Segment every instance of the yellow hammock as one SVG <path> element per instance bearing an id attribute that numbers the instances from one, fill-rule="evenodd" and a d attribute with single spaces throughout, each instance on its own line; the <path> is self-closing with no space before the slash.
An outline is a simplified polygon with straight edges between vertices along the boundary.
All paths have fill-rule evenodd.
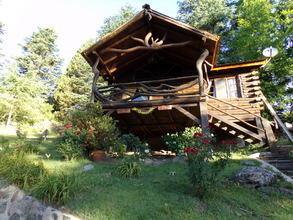
<path id="1" fill-rule="evenodd" d="M 155 108 L 153 107 L 148 108 L 150 109 L 141 109 L 134 107 L 133 106 L 132 110 L 135 111 L 140 114 L 145 114 L 146 115 L 151 113 Z"/>

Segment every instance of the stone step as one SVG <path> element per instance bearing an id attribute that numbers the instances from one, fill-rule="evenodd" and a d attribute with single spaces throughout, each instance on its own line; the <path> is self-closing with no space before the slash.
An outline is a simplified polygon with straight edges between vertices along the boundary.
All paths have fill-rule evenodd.
<path id="1" fill-rule="evenodd" d="M 292 160 L 284 159 L 269 159 L 271 160 L 266 160 L 266 162 L 271 163 L 293 163 L 293 161 Z"/>

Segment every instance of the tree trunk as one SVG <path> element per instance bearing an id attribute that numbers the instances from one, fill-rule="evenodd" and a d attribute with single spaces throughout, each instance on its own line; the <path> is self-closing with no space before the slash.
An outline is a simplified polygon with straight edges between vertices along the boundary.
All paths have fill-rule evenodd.
<path id="1" fill-rule="evenodd" d="M 11 121 L 13 110 L 13 106 L 11 106 L 9 110 L 8 117 L 6 122 L 5 127 L 9 126 Z"/>

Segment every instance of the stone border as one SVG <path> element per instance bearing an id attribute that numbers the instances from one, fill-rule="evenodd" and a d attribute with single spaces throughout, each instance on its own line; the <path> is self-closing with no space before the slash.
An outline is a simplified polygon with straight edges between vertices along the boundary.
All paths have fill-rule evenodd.
<path id="1" fill-rule="evenodd" d="M 24 191 L 12 185 L 7 184 L 6 180 L 0 180 L 0 219 L 3 220 L 81 220 L 81 219 L 72 215 L 64 213 L 60 211 L 49 206 L 44 205 L 35 198 L 29 195 L 26 195 Z"/>
<path id="2" fill-rule="evenodd" d="M 293 179 L 282 172 L 278 169 L 272 165 L 262 160 L 258 159 L 258 157 L 259 157 L 261 153 L 257 153 L 253 154 L 248 156 L 248 157 L 257 161 L 261 163 L 260 167 L 265 168 L 269 168 L 273 170 L 275 172 L 281 175 L 285 181 L 289 182 L 289 183 L 293 184 Z"/>

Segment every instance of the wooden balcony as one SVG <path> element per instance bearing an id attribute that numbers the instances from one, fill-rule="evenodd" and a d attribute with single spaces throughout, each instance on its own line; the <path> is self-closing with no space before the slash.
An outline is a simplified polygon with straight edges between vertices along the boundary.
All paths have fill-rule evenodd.
<path id="1" fill-rule="evenodd" d="M 117 83 L 105 86 L 95 88 L 94 91 L 95 100 L 100 101 L 104 109 L 116 109 L 138 107 L 149 107 L 165 105 L 194 103 L 200 101 L 198 78 L 197 76 L 186 76 L 182 77 L 145 81 L 125 83 Z"/>

